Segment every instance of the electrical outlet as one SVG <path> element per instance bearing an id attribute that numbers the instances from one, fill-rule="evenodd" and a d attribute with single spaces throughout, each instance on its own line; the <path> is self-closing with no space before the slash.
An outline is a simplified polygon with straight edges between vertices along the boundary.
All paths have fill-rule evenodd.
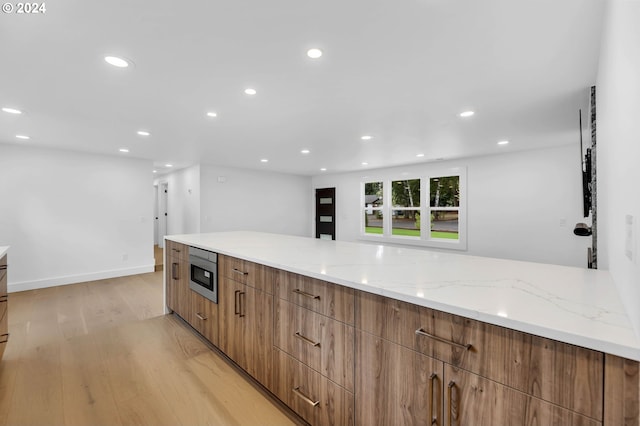
<path id="1" fill-rule="evenodd" d="M 633 225 L 634 219 L 632 215 L 625 215 L 625 255 L 629 260 L 633 261 L 634 257 L 634 244 Z"/>

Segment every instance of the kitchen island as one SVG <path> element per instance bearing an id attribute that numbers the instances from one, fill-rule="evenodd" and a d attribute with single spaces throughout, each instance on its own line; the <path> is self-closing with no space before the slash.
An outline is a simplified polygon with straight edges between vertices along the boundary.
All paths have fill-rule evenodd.
<path id="1" fill-rule="evenodd" d="M 270 324 L 259 336 L 263 351 L 274 351 L 260 359 L 259 381 L 291 407 L 284 392 L 288 386 L 304 404 L 295 410 L 312 423 L 332 423 L 331 418 L 314 415 L 320 400 L 295 386 L 291 371 L 319 374 L 325 390 L 346 409 L 345 419 L 353 424 L 392 422 L 402 417 L 406 423 L 435 422 L 439 424 L 466 424 L 473 417 L 478 424 L 526 421 L 531 418 L 564 420 L 565 424 L 614 424 L 621 419 L 630 424 L 638 425 L 640 338 L 635 334 L 608 272 L 362 243 L 353 243 L 251 232 L 224 232 L 207 234 L 173 235 L 167 240 L 216 252 L 223 258 L 219 271 L 227 261 L 244 262 L 265 269 L 260 275 L 274 282 L 257 290 L 256 296 L 263 299 L 260 323 Z M 237 313 L 243 304 L 243 287 L 236 287 L 229 303 Z M 503 401 L 486 414 L 470 408 L 486 404 L 486 398 Z M 320 324 L 306 334 L 300 332 L 301 324 L 290 329 L 289 324 L 308 320 Z M 332 336 L 330 353 L 324 353 L 319 338 L 311 339 L 308 334 Z M 320 293 L 334 298 L 325 312 L 313 305 L 322 303 Z M 411 403 L 416 394 L 426 407 L 423 414 Z M 221 271 L 220 288 L 221 299 L 229 284 Z M 227 323 L 221 314 L 217 330 L 222 337 Z M 346 307 L 339 316 L 332 309 L 346 299 Z M 335 364 L 336 353 L 348 361 L 347 366 Z M 522 405 L 522 418 L 508 404 Z M 384 389 L 391 387 L 399 399 L 392 402 L 393 393 Z M 289 333 L 295 337 L 294 343 L 286 341 Z M 318 350 L 316 362 L 309 351 Z M 308 289 L 315 286 L 319 289 L 316 295 Z M 407 377 L 406 368 L 414 368 Z"/>

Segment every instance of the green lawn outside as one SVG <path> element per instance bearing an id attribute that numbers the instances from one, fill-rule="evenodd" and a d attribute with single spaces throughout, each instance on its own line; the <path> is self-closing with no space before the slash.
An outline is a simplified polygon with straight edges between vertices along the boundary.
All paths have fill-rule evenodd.
<path id="1" fill-rule="evenodd" d="M 458 233 L 451 232 L 447 232 L 431 231 L 431 238 L 452 239 L 458 239 Z M 393 235 L 404 236 L 408 236 L 419 237 L 421 231 L 417 230 L 399 229 L 395 228 L 392 232 Z M 366 233 L 371 234 L 382 234 L 382 228 L 378 227 L 366 227 Z"/>

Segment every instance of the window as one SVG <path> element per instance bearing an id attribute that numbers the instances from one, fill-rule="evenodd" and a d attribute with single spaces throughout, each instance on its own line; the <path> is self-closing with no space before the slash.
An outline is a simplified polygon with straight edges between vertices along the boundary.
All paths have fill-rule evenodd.
<path id="1" fill-rule="evenodd" d="M 391 182 L 392 198 L 393 207 L 392 208 L 392 235 L 416 238 L 420 237 L 421 218 L 420 211 L 421 202 L 420 179 L 411 179 L 409 180 L 399 180 Z"/>
<path id="2" fill-rule="evenodd" d="M 383 182 L 370 182 L 364 184 L 364 233 L 367 234 L 382 235 L 384 230 L 383 217 Z"/>
<path id="3" fill-rule="evenodd" d="M 461 167 L 434 172 L 422 177 L 380 179 L 373 182 L 362 182 L 362 196 L 364 208 L 364 218 L 361 235 L 365 239 L 375 239 L 404 244 L 417 245 L 466 250 L 465 197 L 466 170 Z M 383 203 L 383 198 L 392 202 Z"/>

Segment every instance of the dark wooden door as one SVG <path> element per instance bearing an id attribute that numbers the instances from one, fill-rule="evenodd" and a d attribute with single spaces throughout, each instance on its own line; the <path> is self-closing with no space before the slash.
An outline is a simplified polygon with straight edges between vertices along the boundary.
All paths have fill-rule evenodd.
<path id="1" fill-rule="evenodd" d="M 316 238 L 335 240 L 335 188 L 323 188 L 321 189 L 316 189 L 316 217 L 315 222 Z"/>

